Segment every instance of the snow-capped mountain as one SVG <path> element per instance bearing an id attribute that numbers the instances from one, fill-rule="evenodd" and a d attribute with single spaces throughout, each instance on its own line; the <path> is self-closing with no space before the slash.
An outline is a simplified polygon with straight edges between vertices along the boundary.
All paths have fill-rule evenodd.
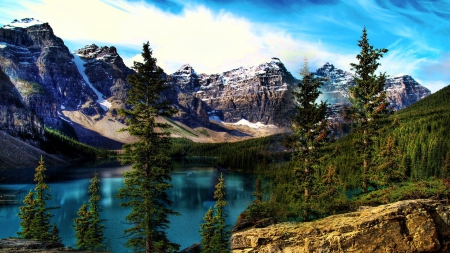
<path id="1" fill-rule="evenodd" d="M 218 74 L 199 74 L 189 65 L 184 65 L 177 71 L 171 75 L 169 75 L 167 79 L 170 85 L 179 87 L 180 92 L 193 94 L 197 98 L 201 99 L 206 105 L 206 108 L 210 118 L 219 120 L 228 123 L 236 123 L 243 119 L 253 123 L 260 122 L 264 124 L 271 124 L 279 126 L 285 126 L 289 125 L 289 117 L 286 117 L 292 109 L 292 105 L 290 91 L 295 82 L 295 78 L 288 72 L 281 61 L 277 58 L 273 58 L 257 66 L 241 67 Z"/>
<path id="2" fill-rule="evenodd" d="M 398 110 L 406 107 L 431 94 L 431 91 L 417 82 L 410 75 L 399 75 L 391 77 L 389 75 L 386 80 L 385 87 L 387 98 L 394 110 Z M 348 96 L 349 98 L 349 88 L 355 85 L 352 73 L 336 68 L 331 63 L 326 63 L 313 74 L 317 76 L 327 78 L 326 84 L 321 88 L 322 94 L 321 100 L 327 100 L 332 105 L 348 105 L 349 103 Z"/>
<path id="3" fill-rule="evenodd" d="M 90 115 L 101 115 L 103 110 L 95 101 L 95 93 L 85 83 L 73 59 L 74 58 L 60 38 L 55 36 L 52 29 L 48 23 L 39 22 L 33 19 L 23 19 L 19 21 L 15 20 L 11 24 L 3 26 L 0 30 L 0 66 L 20 93 L 25 104 L 43 119 L 46 125 L 54 127 L 61 127 L 62 122 L 61 109 L 78 110 Z"/>
<path id="4" fill-rule="evenodd" d="M 21 19 L 0 28 L 0 67 L 6 74 L 19 93 L 24 104 L 45 121 L 45 125 L 61 129 L 71 125 L 81 140 L 92 145 L 103 143 L 105 148 L 120 148 L 122 143 L 106 144 L 105 136 L 121 143 L 127 137 L 115 135 L 122 126 L 123 119 L 117 116 L 117 108 L 124 108 L 129 86 L 125 78 L 135 71 L 125 66 L 115 47 L 88 45 L 71 53 L 60 38 L 55 36 L 49 24 L 33 19 Z M 290 125 L 290 117 L 294 107 L 291 93 L 298 82 L 278 58 L 272 58 L 256 66 L 240 67 L 218 74 L 199 74 L 188 64 L 182 66 L 174 74 L 164 74 L 170 88 L 162 94 L 167 99 L 180 111 L 172 118 L 190 127 L 218 127 L 210 122 L 222 122 L 224 127 L 235 124 L 243 124 L 259 128 L 263 126 L 272 126 L 285 127 Z M 352 74 L 336 68 L 328 63 L 312 74 L 329 78 L 323 89 L 323 96 L 331 105 L 331 111 L 336 113 L 339 107 L 348 103 L 348 88 L 354 84 Z M 403 108 L 429 95 L 430 91 L 416 82 L 409 76 L 390 77 L 386 83 L 388 97 L 395 109 Z"/>

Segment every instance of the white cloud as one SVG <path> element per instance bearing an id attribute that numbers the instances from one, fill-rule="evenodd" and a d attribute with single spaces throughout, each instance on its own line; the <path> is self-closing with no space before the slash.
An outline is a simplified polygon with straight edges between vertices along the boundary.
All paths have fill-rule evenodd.
<path id="1" fill-rule="evenodd" d="M 334 11 L 335 6 L 320 10 L 333 15 L 327 19 L 320 13 L 312 12 L 302 13 L 298 19 L 290 20 L 290 15 L 284 22 L 288 25 L 281 25 L 274 23 L 257 23 L 224 10 L 214 11 L 205 6 L 190 4 L 177 14 L 166 12 L 142 1 L 109 0 L 80 0 L 76 1 L 38 0 L 3 0 L 0 7 L 8 6 L 9 11 L 0 16 L 0 22 L 7 23 L 17 18 L 33 17 L 50 24 L 55 33 L 75 49 L 91 43 L 116 47 L 128 66 L 132 66 L 132 61 L 141 61 L 140 54 L 143 43 L 149 41 L 159 65 L 168 73 L 174 73 L 182 64 L 190 63 L 198 73 L 217 73 L 241 66 L 255 65 L 274 57 L 279 57 L 292 74 L 298 77 L 298 70 L 302 65 L 304 56 L 308 58 L 311 70 L 315 70 L 326 62 L 332 63 L 337 67 L 348 71 L 359 49 L 356 45 L 362 24 L 360 20 L 352 16 L 365 16 L 371 27 L 380 27 L 369 34 L 378 42 L 384 38 L 374 36 L 393 36 L 398 41 L 387 48 L 391 50 L 383 57 L 381 70 L 391 75 L 406 73 L 425 81 L 439 78 L 417 75 L 429 61 L 424 53 L 440 54 L 439 50 L 427 43 L 426 32 L 404 23 L 405 18 L 400 12 L 410 15 L 416 14 L 412 8 L 393 11 L 383 8 L 372 1 L 345 1 L 339 8 L 350 13 L 358 11 L 355 15 Z M 347 40 L 357 32 L 352 45 Z M 339 27 L 339 31 L 329 29 Z"/>

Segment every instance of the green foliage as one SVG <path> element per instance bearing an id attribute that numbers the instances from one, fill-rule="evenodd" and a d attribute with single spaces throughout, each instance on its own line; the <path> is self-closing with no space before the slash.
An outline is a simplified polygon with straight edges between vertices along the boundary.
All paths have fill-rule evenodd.
<path id="1" fill-rule="evenodd" d="M 368 205 L 373 206 L 390 203 L 402 200 L 415 199 L 438 198 L 436 199 L 444 198 L 448 198 L 450 193 L 449 188 L 443 181 L 433 178 L 427 180 L 413 181 L 407 181 L 388 187 L 375 191 L 369 193 L 358 198 L 354 200 L 357 206 L 361 206 Z"/>
<path id="2" fill-rule="evenodd" d="M 242 141 L 229 143 L 194 143 L 193 141 L 183 138 L 173 138 L 172 141 L 173 144 L 170 152 L 170 156 L 200 156 L 217 157 L 217 165 L 230 170 L 236 170 L 246 172 L 255 172 L 265 170 L 269 164 L 289 160 L 290 155 L 288 152 L 280 151 L 282 141 L 285 136 L 279 135 L 257 138 Z M 235 151 L 239 149 L 239 153 Z"/>
<path id="3" fill-rule="evenodd" d="M 255 191 L 252 195 L 256 197 L 255 201 L 260 202 L 261 202 L 263 197 L 262 186 L 262 182 L 261 177 L 258 177 L 255 184 Z"/>
<path id="4" fill-rule="evenodd" d="M 297 196 L 303 195 L 302 208 L 304 211 L 304 218 L 308 220 L 311 210 L 311 193 L 317 180 L 315 177 L 315 172 L 320 166 L 319 162 L 322 155 L 319 149 L 329 142 L 328 134 L 329 136 L 328 124 L 326 117 L 327 106 L 326 102 L 315 103 L 321 93 L 319 89 L 324 83 L 324 79 L 315 77 L 309 74 L 308 65 L 306 59 L 304 66 L 301 71 L 303 78 L 298 84 L 299 92 L 294 92 L 295 106 L 295 113 L 291 118 L 291 127 L 293 132 L 289 139 L 289 146 L 293 148 L 293 152 L 292 161 L 295 165 L 294 173 L 299 189 Z M 303 190 L 303 194 L 299 193 Z"/>
<path id="5" fill-rule="evenodd" d="M 174 114 L 175 110 L 170 106 L 168 101 L 160 99 L 159 94 L 169 87 L 162 78 L 163 70 L 156 65 L 156 59 L 152 57 L 152 52 L 149 43 L 144 43 L 142 55 L 145 63 L 134 62 L 134 68 L 138 73 L 129 76 L 127 80 L 131 86 L 128 94 L 127 103 L 133 109 L 127 110 L 121 110 L 120 114 L 127 118 L 128 127 L 124 130 L 139 138 L 137 142 L 124 145 L 125 154 L 122 158 L 122 163 L 131 163 L 132 167 L 130 171 L 124 173 L 124 187 L 119 189 L 118 197 L 126 201 L 120 204 L 125 207 L 131 208 L 131 212 L 125 218 L 131 226 L 123 232 L 128 238 L 126 246 L 137 252 L 176 252 L 180 246 L 170 242 L 167 238 L 165 231 L 169 225 L 168 215 L 178 214 L 169 208 L 171 203 L 166 192 L 172 185 L 168 182 L 171 180 L 170 173 L 172 169 L 171 161 L 168 155 L 170 144 L 169 133 L 165 131 L 170 125 L 156 122 L 155 117 L 168 117 Z"/>
<path id="6" fill-rule="evenodd" d="M 206 213 L 203 219 L 204 223 L 200 225 L 200 234 L 202 238 L 201 240 L 202 252 L 205 253 L 213 253 L 215 252 L 215 248 L 213 244 L 213 240 L 215 231 L 214 214 L 214 210 L 210 207 Z"/>
<path id="7" fill-rule="evenodd" d="M 205 223 L 201 224 L 200 228 L 202 228 L 200 232 L 202 237 L 201 244 L 202 242 L 202 252 L 217 253 L 225 253 L 229 252 L 228 246 L 230 237 L 230 232 L 228 228 L 227 230 L 226 220 L 225 220 L 228 214 L 225 208 L 227 205 L 225 198 L 225 184 L 224 179 L 222 174 L 221 174 L 218 182 L 215 187 L 214 197 L 216 200 L 214 207 L 214 209 L 210 208 L 205 215 L 204 218 Z"/>
<path id="8" fill-rule="evenodd" d="M 55 234 L 52 235 L 50 221 L 50 219 L 53 215 L 48 211 L 56 207 L 46 207 L 46 201 L 53 199 L 49 192 L 51 191 L 50 187 L 44 182 L 46 170 L 42 156 L 39 165 L 35 170 L 34 180 L 36 184 L 35 188 L 28 193 L 24 200 L 24 206 L 20 207 L 18 216 L 22 219 L 21 223 L 22 231 L 17 233 L 21 238 L 30 239 L 34 239 L 45 242 L 46 241 L 51 241 L 55 239 Z"/>
<path id="9" fill-rule="evenodd" d="M 404 168 L 401 163 L 401 152 L 395 144 L 392 136 L 389 136 L 385 145 L 380 148 L 375 157 L 377 166 L 372 173 L 371 181 L 376 182 L 376 185 L 385 186 L 400 182 L 406 180 Z"/>
<path id="10" fill-rule="evenodd" d="M 62 240 L 59 235 L 60 230 L 59 229 L 56 224 L 57 223 L 53 223 L 52 229 L 51 231 L 52 237 L 51 241 L 57 243 L 61 243 L 62 241 Z"/>
<path id="11" fill-rule="evenodd" d="M 400 158 L 394 158 L 395 162 L 400 169 L 404 170 L 404 176 L 408 180 L 426 180 L 432 177 L 440 178 L 445 176 L 447 172 L 443 170 L 450 145 L 450 131 L 447 130 L 450 125 L 450 86 L 439 91 L 392 115 L 386 120 L 382 122 L 381 129 L 374 144 L 374 150 L 379 151 L 386 145 L 390 137 L 397 152 L 401 154 Z M 347 189 L 357 188 L 361 186 L 362 177 L 362 172 L 361 168 L 362 158 L 354 155 L 359 147 L 356 144 L 361 137 L 360 133 L 353 133 L 336 141 L 330 148 L 334 148 L 338 147 L 341 151 L 333 157 L 333 162 Z M 393 122 L 397 117 L 401 124 L 393 128 L 390 122 Z M 375 153 L 375 158 L 380 159 L 380 155 Z M 374 172 L 381 167 L 376 166 Z"/>
<path id="12" fill-rule="evenodd" d="M 356 142 L 358 153 L 362 158 L 362 186 L 363 192 L 367 192 L 371 171 L 375 170 L 376 165 L 373 159 L 374 146 L 380 126 L 380 121 L 390 112 L 388 107 L 389 105 L 386 99 L 386 93 L 384 89 L 386 78 L 385 74 L 376 75 L 375 72 L 381 64 L 377 61 L 389 50 L 385 49 L 375 49 L 369 43 L 365 27 L 362 33 L 361 40 L 359 40 L 358 45 L 361 49 L 360 53 L 356 57 L 359 63 L 351 63 L 352 69 L 355 73 L 354 79 L 357 85 L 350 88 L 350 101 L 352 105 L 348 110 L 352 121 L 356 124 L 355 130 L 362 135 Z"/>
<path id="13" fill-rule="evenodd" d="M 89 215 L 88 206 L 85 202 L 79 209 L 77 213 L 78 217 L 74 219 L 74 226 L 76 242 L 76 246 L 80 249 L 86 249 L 87 247 L 88 241 L 87 234 L 89 230 Z"/>
<path id="14" fill-rule="evenodd" d="M 47 142 L 42 145 L 44 150 L 50 153 L 58 153 L 70 158 L 87 158 L 106 157 L 111 156 L 116 154 L 112 152 L 107 150 L 92 147 L 79 141 L 67 136 L 57 130 L 45 127 L 45 137 L 47 138 Z"/>
<path id="15" fill-rule="evenodd" d="M 74 221 L 75 236 L 77 240 L 77 247 L 81 250 L 100 250 L 104 248 L 104 233 L 103 235 L 104 225 L 100 223 L 103 221 L 100 217 L 100 213 L 102 210 L 99 205 L 100 199 L 99 189 L 99 185 L 100 181 L 97 173 L 95 173 L 91 181 L 89 188 L 89 192 L 91 195 L 88 201 L 89 204 L 83 203 L 78 212 L 78 216 Z"/>
<path id="16" fill-rule="evenodd" d="M 28 194 L 25 197 L 23 203 L 26 205 L 19 207 L 19 211 L 18 215 L 21 220 L 20 225 L 22 229 L 22 230 L 17 233 L 20 238 L 29 239 L 34 238 L 33 221 L 34 220 L 36 211 L 35 210 L 36 207 L 34 194 L 33 190 L 30 190 Z"/>

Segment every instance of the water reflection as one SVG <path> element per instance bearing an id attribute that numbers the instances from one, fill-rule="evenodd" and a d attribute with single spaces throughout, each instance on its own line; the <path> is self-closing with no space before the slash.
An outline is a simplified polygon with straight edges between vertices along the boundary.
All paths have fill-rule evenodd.
<path id="1" fill-rule="evenodd" d="M 122 174 L 131 168 L 127 166 L 121 166 L 116 163 L 107 167 L 85 168 L 51 168 L 47 170 L 48 177 L 47 181 L 52 189 L 53 200 L 47 203 L 47 206 L 57 206 L 61 208 L 51 211 L 55 216 L 51 219 L 59 225 L 63 242 L 67 246 L 75 244 L 73 227 L 73 221 L 80 206 L 89 199 L 88 187 L 94 172 L 98 172 L 101 179 L 101 205 L 104 210 L 101 214 L 106 227 L 105 233 L 109 247 L 112 252 L 127 252 L 123 245 L 123 230 L 128 226 L 124 222 L 124 218 L 130 211 L 120 206 L 121 200 L 114 197 L 117 193 L 119 188 L 123 186 Z M 180 244 L 182 248 L 200 241 L 199 230 L 199 224 L 203 222 L 203 216 L 210 206 L 214 205 L 214 187 L 221 172 L 224 172 L 229 215 L 227 222 L 232 225 L 238 216 L 253 199 L 252 195 L 254 182 L 253 178 L 245 174 L 234 172 L 220 171 L 212 167 L 202 167 L 177 168 L 172 174 L 172 182 L 173 188 L 167 193 L 173 203 L 172 208 L 182 215 L 170 217 L 170 228 L 167 232 L 170 240 Z M 21 202 L 25 196 L 34 186 L 33 178 L 34 168 L 12 171 L 0 171 L 1 175 L 7 179 L 0 183 L 0 190 L 17 192 L 17 197 Z M 6 238 L 10 236 L 16 236 L 20 221 L 17 216 L 19 204 L 14 205 L 0 205 L 0 238 Z"/>

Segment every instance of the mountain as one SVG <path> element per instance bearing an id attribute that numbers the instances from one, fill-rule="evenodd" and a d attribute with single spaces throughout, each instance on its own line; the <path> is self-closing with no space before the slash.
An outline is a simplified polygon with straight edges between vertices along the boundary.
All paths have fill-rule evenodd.
<path id="1" fill-rule="evenodd" d="M 43 119 L 45 124 L 52 127 L 62 127 L 61 109 L 78 110 L 88 115 L 101 115 L 103 110 L 95 101 L 97 96 L 86 84 L 79 72 L 72 55 L 59 37 L 55 36 L 52 29 L 48 23 L 43 23 L 33 19 L 14 20 L 13 22 L 0 28 L 0 65 L 11 80 L 22 96 L 24 102 L 29 107 L 39 116 Z"/>
<path id="2" fill-rule="evenodd" d="M 123 143 L 128 143 L 134 140 L 127 132 L 116 132 L 124 126 L 124 119 L 118 115 L 118 109 L 124 108 L 129 86 L 125 78 L 134 71 L 126 66 L 114 46 L 98 46 L 94 44 L 88 45 L 71 53 L 60 38 L 55 35 L 49 24 L 30 18 L 15 21 L 0 28 L 0 66 L 9 77 L 25 105 L 43 119 L 45 125 L 73 134 L 74 138 L 88 144 L 109 149 L 120 149 Z M 174 73 L 163 75 L 169 85 L 169 89 L 161 95 L 170 101 L 179 111 L 172 119 L 160 119 L 173 125 L 172 134 L 206 142 L 215 141 L 237 140 L 288 131 L 289 119 L 293 111 L 292 91 L 298 82 L 278 58 L 272 58 L 255 66 L 242 67 L 216 74 L 199 74 L 187 63 Z M 328 77 L 329 80 L 323 90 L 324 95 L 332 105 L 330 110 L 337 115 L 340 106 L 348 102 L 348 88 L 354 84 L 350 73 L 338 69 L 328 63 L 316 71 L 315 75 Z M 386 85 L 389 98 L 396 109 L 403 108 L 428 95 L 429 91 L 408 76 L 390 78 Z"/>
<path id="3" fill-rule="evenodd" d="M 271 124 L 277 126 L 284 127 L 289 125 L 289 117 L 286 117 L 292 109 L 293 105 L 291 101 L 290 91 L 295 82 L 295 78 L 288 72 L 282 62 L 277 58 L 273 58 L 257 66 L 245 67 L 241 67 L 218 74 L 197 74 L 190 65 L 184 65 L 177 71 L 167 78 L 169 84 L 178 88 L 180 92 L 190 94 L 204 102 L 210 119 L 227 123 L 234 123 L 244 120 L 254 123 Z"/>
<path id="4" fill-rule="evenodd" d="M 387 94 L 387 98 L 394 110 L 399 110 L 408 106 L 431 94 L 431 91 L 417 82 L 410 75 L 398 75 L 392 77 L 388 76 L 386 80 L 385 87 Z M 322 88 L 322 92 L 323 94 L 322 99 L 326 100 L 333 105 L 349 105 L 349 88 L 356 85 L 355 84 L 352 73 L 336 68 L 333 64 L 327 63 L 313 73 L 315 76 L 327 78 L 326 84 Z"/>
<path id="5" fill-rule="evenodd" d="M 0 130 L 5 132 L 12 136 L 19 137 L 30 142 L 35 142 L 44 138 L 44 133 L 43 122 L 30 110 L 26 106 L 23 102 L 19 93 L 2 69 L 0 67 Z"/>

